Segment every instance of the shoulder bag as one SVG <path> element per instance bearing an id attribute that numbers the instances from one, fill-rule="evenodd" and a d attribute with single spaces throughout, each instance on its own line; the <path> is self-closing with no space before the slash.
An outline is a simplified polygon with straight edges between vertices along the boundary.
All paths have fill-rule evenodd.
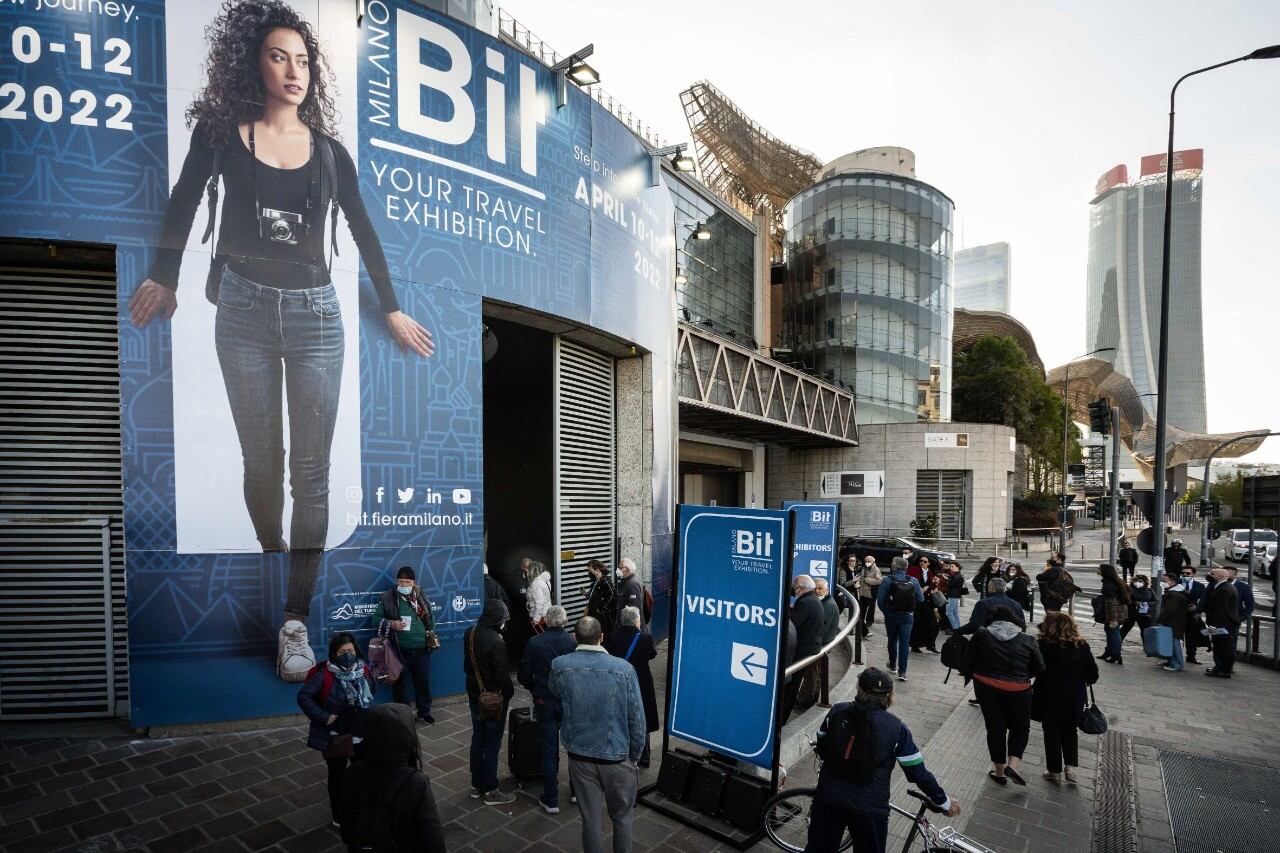
<path id="1" fill-rule="evenodd" d="M 1098 735 L 1104 734 L 1108 728 L 1107 718 L 1095 702 L 1093 686 L 1089 684 L 1089 693 L 1090 705 L 1080 711 L 1078 721 L 1078 729 L 1085 734 Z"/>
<path id="2" fill-rule="evenodd" d="M 500 720 L 502 712 L 502 708 L 505 703 L 503 695 L 499 692 L 488 690 L 483 682 L 480 663 L 475 655 L 475 634 L 479 627 L 473 629 L 470 638 L 469 649 L 476 678 L 480 690 L 477 702 L 481 718 L 487 720 Z"/>

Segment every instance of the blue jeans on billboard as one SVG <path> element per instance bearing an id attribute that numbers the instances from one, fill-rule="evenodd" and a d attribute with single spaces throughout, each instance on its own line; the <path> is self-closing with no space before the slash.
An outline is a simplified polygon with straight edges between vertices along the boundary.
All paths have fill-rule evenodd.
<path id="1" fill-rule="evenodd" d="M 910 648 L 910 637 L 913 620 L 913 614 L 903 614 L 891 613 L 885 615 L 884 622 L 887 637 L 889 664 L 891 670 L 895 669 L 899 675 L 905 675 L 907 671 Z"/>
<path id="2" fill-rule="evenodd" d="M 328 527 L 330 453 L 336 420 L 344 356 L 344 331 L 339 303 L 333 285 L 289 291 L 258 284 L 226 268 L 222 274 L 215 325 L 216 350 L 242 454 L 244 502 L 263 551 L 289 551 L 289 580 L 285 613 L 305 620 L 309 612 Z M 285 457 L 282 395 L 289 414 L 289 445 L 288 472 L 293 508 L 288 542 L 283 535 Z"/>
<path id="3" fill-rule="evenodd" d="M 953 631 L 960 627 L 960 617 L 959 613 L 960 597 L 948 597 L 946 605 L 946 614 L 949 626 Z"/>
<path id="4" fill-rule="evenodd" d="M 498 765 L 508 706 L 504 702 L 497 720 L 486 720 L 481 718 L 477 700 L 469 698 L 472 729 L 472 735 L 470 747 L 470 763 L 471 787 L 484 794 L 498 789 Z"/>
<path id="5" fill-rule="evenodd" d="M 409 683 L 412 683 L 417 716 L 423 718 L 430 716 L 432 699 L 430 685 L 431 651 L 425 648 L 409 650 L 398 648 L 398 652 L 405 669 L 401 676 L 393 685 L 393 696 L 395 701 L 402 704 L 409 704 Z"/>
<path id="6" fill-rule="evenodd" d="M 563 713 L 561 703 L 554 699 L 537 699 L 534 707 L 536 720 L 541 738 L 542 773 L 544 789 L 542 802 L 550 806 L 558 806 L 558 778 L 560 741 L 559 736 L 561 722 Z"/>
<path id="7" fill-rule="evenodd" d="M 1122 651 L 1123 635 L 1119 626 L 1112 627 L 1108 624 L 1105 628 L 1106 642 L 1105 653 L 1113 658 L 1121 657 Z"/>

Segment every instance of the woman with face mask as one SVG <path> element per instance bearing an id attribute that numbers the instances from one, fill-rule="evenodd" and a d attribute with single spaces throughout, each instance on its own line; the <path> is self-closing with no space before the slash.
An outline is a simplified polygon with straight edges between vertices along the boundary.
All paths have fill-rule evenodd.
<path id="1" fill-rule="evenodd" d="M 1134 626 L 1138 626 L 1140 634 L 1152 625 L 1155 598 L 1149 579 L 1146 575 L 1138 574 L 1133 577 L 1130 587 L 1130 599 L 1128 617 L 1121 627 L 1121 637 L 1122 641 Z"/>
<path id="2" fill-rule="evenodd" d="M 360 760 L 367 713 L 377 684 L 361 654 L 352 634 L 344 632 L 333 634 L 328 647 L 328 660 L 315 665 L 307 675 L 297 698 L 299 706 L 310 721 L 307 745 L 321 752 L 328 768 L 328 788 L 332 825 L 336 828 L 340 826 L 342 779 L 348 763 Z"/>
<path id="3" fill-rule="evenodd" d="M 869 554 L 862 557 L 862 565 L 857 574 L 860 611 L 862 618 L 862 635 L 864 639 L 870 637 L 873 633 L 870 626 L 874 624 L 876 607 L 875 603 L 879 585 L 881 584 L 883 576 L 873 556 Z"/>
<path id="4" fill-rule="evenodd" d="M 431 604 L 416 582 L 416 574 L 412 566 L 403 566 L 397 571 L 396 587 L 383 593 L 380 599 L 380 610 L 375 616 L 379 636 L 392 638 L 398 655 L 404 667 L 404 673 L 393 683 L 393 695 L 396 702 L 409 705 L 409 685 L 412 684 L 417 717 L 421 722 L 431 725 L 435 722 L 431 712 L 432 697 L 430 687 L 431 654 L 439 646 Z"/>

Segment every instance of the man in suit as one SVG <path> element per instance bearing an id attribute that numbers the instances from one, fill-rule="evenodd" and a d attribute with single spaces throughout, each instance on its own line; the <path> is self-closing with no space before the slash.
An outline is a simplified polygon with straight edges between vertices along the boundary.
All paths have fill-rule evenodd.
<path id="1" fill-rule="evenodd" d="M 811 576 L 803 574 L 795 577 L 792 590 L 796 598 L 791 608 L 790 621 L 796 628 L 797 636 L 796 659 L 800 660 L 815 654 L 821 649 L 825 622 L 825 615 L 821 600 L 816 594 L 816 585 Z M 818 679 L 819 673 L 815 662 L 799 672 L 787 685 L 784 695 L 783 720 L 785 721 L 798 703 L 802 712 L 812 706 L 817 700 Z"/>
<path id="2" fill-rule="evenodd" d="M 1186 649 L 1185 664 L 1200 665 L 1196 657 L 1196 648 L 1209 645 L 1200 633 L 1199 619 L 1201 599 L 1206 589 L 1205 584 L 1195 579 L 1196 568 L 1188 562 L 1179 569 L 1183 588 L 1188 601 L 1187 620 L 1184 637 Z M 1174 569 L 1166 564 L 1166 570 L 1173 573 Z"/>
<path id="3" fill-rule="evenodd" d="M 1237 570 L 1235 566 L 1225 566 L 1224 568 L 1237 591 L 1239 599 L 1239 607 L 1240 621 L 1245 627 L 1246 633 L 1249 629 L 1249 622 L 1256 606 L 1255 600 L 1251 586 L 1244 581 L 1238 579 Z M 1238 635 L 1237 633 L 1235 645 L 1238 645 Z"/>
<path id="4" fill-rule="evenodd" d="M 1201 600 L 1201 607 L 1209 633 L 1215 665 L 1204 672 L 1208 676 L 1230 678 L 1234 667 L 1236 636 L 1239 628 L 1241 607 L 1239 595 L 1227 569 L 1218 567 L 1210 572 L 1211 585 L 1204 593 Z"/>

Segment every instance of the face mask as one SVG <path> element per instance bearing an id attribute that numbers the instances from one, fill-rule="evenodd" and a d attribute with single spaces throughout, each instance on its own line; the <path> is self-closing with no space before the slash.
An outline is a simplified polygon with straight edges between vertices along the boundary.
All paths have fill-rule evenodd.
<path id="1" fill-rule="evenodd" d="M 401 585 L 397 587 L 397 591 L 402 595 L 407 595 L 411 594 L 413 589 L 412 585 Z"/>
<path id="2" fill-rule="evenodd" d="M 1146 584 L 1142 582 L 1138 582 L 1134 584 L 1135 588 L 1136 588 L 1140 589 L 1145 588 Z"/>
<path id="3" fill-rule="evenodd" d="M 343 669 L 348 670 L 353 668 L 357 662 L 357 656 L 352 652 L 342 652 L 337 657 L 337 665 Z"/>

